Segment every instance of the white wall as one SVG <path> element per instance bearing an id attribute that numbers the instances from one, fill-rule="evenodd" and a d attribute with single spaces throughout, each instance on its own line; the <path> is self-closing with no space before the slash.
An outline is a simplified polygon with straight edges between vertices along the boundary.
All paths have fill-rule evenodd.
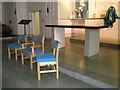
<path id="1" fill-rule="evenodd" d="M 22 25 L 18 25 L 18 22 L 23 19 L 26 19 L 27 18 L 27 14 L 26 3 L 24 2 L 4 2 L 3 4 L 5 20 L 4 20 L 6 25 L 8 25 L 13 32 L 14 35 L 23 34 L 24 34 L 24 30 L 23 32 L 24 26 Z M 16 13 L 15 15 L 15 11 L 16 9 Z M 11 24 L 10 22 L 11 20 Z"/>
<path id="2" fill-rule="evenodd" d="M 45 25 L 48 24 L 57 24 L 58 22 L 58 17 L 57 10 L 58 12 L 57 7 L 57 2 L 27 2 L 27 13 L 34 11 L 41 11 L 42 13 L 41 21 L 43 22 L 41 22 L 43 27 L 41 33 L 42 31 L 42 35 L 46 36 L 47 38 L 51 38 L 52 36 L 51 32 L 51 28 L 46 28 Z M 47 5 L 49 8 L 49 13 L 46 13 L 46 9 Z"/>
<path id="3" fill-rule="evenodd" d="M 120 45 L 120 35 L 119 37 L 120 33 L 120 19 L 118 21 L 118 37 L 119 35 L 118 40 L 119 38 L 118 42 Z M 120 0 L 118 3 L 118 14 L 120 18 L 120 2 Z"/>
<path id="4" fill-rule="evenodd" d="M 2 55 L 1 53 L 0 56 L 0 89 L 2 89 Z M 2 3 L 0 1 L 0 25 L 2 21 Z M 0 40 L 0 52 L 2 53 L 2 40 Z M 0 31 L 2 28 L 3 27 L 0 27 Z M 1 37 L 1 32 L 0 35 Z"/>
<path id="5" fill-rule="evenodd" d="M 118 3 L 118 14 L 120 17 L 120 0 Z"/>
<path id="6" fill-rule="evenodd" d="M 6 25 L 9 25 L 11 29 L 12 29 L 14 34 L 24 34 L 24 27 L 23 25 L 19 25 L 17 24 L 20 20 L 24 19 L 28 19 L 29 15 L 29 12 L 36 11 L 42 11 L 42 20 L 41 18 L 43 28 L 42 29 L 42 35 L 44 35 L 48 38 L 49 38 L 53 37 L 51 35 L 51 31 L 50 29 L 52 28 L 47 28 L 46 29 L 45 24 L 57 24 L 58 22 L 58 14 L 57 1 L 56 3 L 54 2 L 55 3 L 51 2 L 26 2 L 28 3 L 24 2 L 15 2 L 17 3 L 11 2 L 5 2 L 4 6 L 5 8 L 5 21 Z M 46 7 L 48 4 L 49 9 L 49 13 L 47 15 L 46 11 Z M 17 15 L 14 15 L 14 11 L 16 8 L 16 11 Z M 12 20 L 12 24 L 9 23 L 10 20 Z M 28 30 L 28 26 L 27 28 L 27 32 L 29 32 Z"/>
<path id="7" fill-rule="evenodd" d="M 45 20 L 45 24 L 52 24 L 52 10 L 51 12 L 52 8 L 52 3 L 50 2 L 46 2 L 46 4 L 44 8 L 46 8 L 48 5 L 49 9 L 49 13 L 46 14 L 45 16 L 46 16 Z M 52 36 L 51 32 L 52 34 L 51 29 L 50 27 L 46 27 L 46 31 L 45 32 L 47 37 L 49 38 L 53 37 Z M 46 11 L 46 10 L 45 9 L 45 11 Z"/>
<path id="8" fill-rule="evenodd" d="M 16 3 L 14 2 L 4 2 L 3 5 L 4 10 L 3 8 L 4 11 L 3 12 L 4 17 L 3 15 L 3 23 L 4 21 L 6 25 L 8 25 L 13 32 L 14 35 L 17 35 L 18 34 L 17 27 L 17 15 L 15 15 Z M 11 20 L 11 24 L 10 22 Z"/>
<path id="9" fill-rule="evenodd" d="M 3 18 L 6 25 L 9 25 L 10 15 L 9 16 L 10 11 L 9 8 L 10 10 L 9 5 L 7 2 L 3 2 L 3 9 L 4 11 L 3 12 L 4 18 Z"/>
<path id="10" fill-rule="evenodd" d="M 41 18 L 40 16 L 42 23 L 41 21 L 42 26 L 41 24 L 42 27 L 40 32 L 42 32 L 39 34 L 46 36 L 45 31 L 46 31 L 45 28 L 45 17 L 46 19 L 45 14 L 46 16 L 45 12 L 46 8 L 45 10 L 45 4 L 46 6 L 45 2 L 27 2 L 27 16 L 30 12 L 31 13 L 35 11 L 41 11 L 41 15 L 42 13 Z M 29 31 L 32 32 L 34 31 L 32 30 Z M 34 22 L 33 20 L 32 23 Z M 32 34 L 33 33 L 31 33 L 31 34 Z"/>
<path id="11" fill-rule="evenodd" d="M 96 14 L 96 18 L 100 18 L 101 13 L 102 14 L 106 14 L 107 11 L 110 6 L 114 6 L 116 9 L 117 15 L 118 13 L 118 2 L 95 2 L 94 0 L 90 0 L 89 5 L 89 18 L 93 18 L 93 15 Z"/>
<path id="12" fill-rule="evenodd" d="M 18 23 L 23 19 L 27 19 L 27 9 L 26 2 L 16 2 L 16 6 L 17 16 L 17 23 Z M 24 34 L 24 25 L 17 24 L 18 28 L 18 34 Z M 26 33 L 28 33 L 28 28 L 27 27 L 29 26 L 26 26 L 26 30 L 27 28 Z"/>
<path id="13" fill-rule="evenodd" d="M 17 20 L 17 13 L 15 14 L 16 7 L 16 3 L 14 2 L 12 2 L 10 8 L 11 6 L 11 12 L 10 10 L 11 14 L 11 18 L 12 22 L 11 27 L 13 31 L 13 34 L 17 35 L 18 33 Z"/>
<path id="14" fill-rule="evenodd" d="M 118 40 L 119 45 L 120 43 L 120 35 L 119 37 L 120 33 L 120 18 L 118 21 L 119 26 L 118 24 L 118 37 L 119 35 Z"/>
<path id="15" fill-rule="evenodd" d="M 73 6 L 72 8 L 72 2 L 69 1 L 71 0 L 67 0 L 66 3 L 64 0 L 64 2 L 61 0 L 59 0 L 58 7 L 58 24 L 66 25 L 70 25 L 71 23 L 70 17 L 72 17 L 71 13 L 72 14 L 73 13 L 72 10 Z M 71 37 L 71 28 L 65 28 L 65 37 Z"/>
<path id="16" fill-rule="evenodd" d="M 45 24 L 58 24 L 58 6 L 57 6 L 58 5 L 57 2 L 46 2 L 46 4 L 45 6 L 44 9 L 46 9 L 47 6 L 49 7 L 49 13 L 47 13 L 45 12 L 45 19 L 44 20 L 45 20 Z M 52 38 L 52 32 L 51 32 L 51 28 L 50 27 L 46 27 L 45 31 L 47 38 Z M 46 10 L 45 10 L 46 11 Z"/>
<path id="17" fill-rule="evenodd" d="M 2 2 L 0 2 L 0 24 L 2 24 Z"/>
<path id="18" fill-rule="evenodd" d="M 67 2 L 59 2 L 60 12 L 60 19 L 69 19 L 70 17 L 71 10 L 70 9 L 70 0 L 65 1 Z"/>
<path id="19" fill-rule="evenodd" d="M 27 6 L 28 13 L 30 11 L 42 11 L 45 5 L 45 2 L 26 2 Z M 45 10 L 45 9 L 44 8 L 44 10 Z"/>

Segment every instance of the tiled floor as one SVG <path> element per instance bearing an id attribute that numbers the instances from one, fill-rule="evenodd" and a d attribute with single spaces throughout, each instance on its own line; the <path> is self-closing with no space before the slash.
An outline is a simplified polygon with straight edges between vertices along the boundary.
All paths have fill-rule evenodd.
<path id="1" fill-rule="evenodd" d="M 118 50 L 119 52 L 118 48 L 110 47 L 100 46 L 100 53 L 97 55 L 89 58 L 85 57 L 84 56 L 84 44 L 78 43 L 70 43 L 70 41 L 68 40 L 66 40 L 66 48 L 61 49 L 60 55 L 59 59 L 61 67 L 65 68 L 72 71 L 79 73 L 88 77 L 90 77 L 96 79 L 100 81 L 102 81 L 111 85 L 118 87 Z"/>
<path id="2" fill-rule="evenodd" d="M 119 43 L 116 39 L 112 39 L 104 38 L 100 38 L 100 42 L 103 43 L 116 44 L 118 45 Z M 75 37 L 71 37 L 71 39 L 81 40 L 85 40 L 85 34 L 84 33 L 80 33 L 80 35 L 76 37 L 75 35 Z"/>
<path id="3" fill-rule="evenodd" d="M 42 74 L 41 79 L 39 82 L 37 79 L 36 63 L 34 66 L 34 70 L 30 70 L 29 60 L 27 60 L 25 61 L 25 65 L 21 65 L 21 61 L 20 58 L 18 62 L 15 61 L 14 55 L 12 55 L 12 59 L 10 60 L 8 59 L 7 52 L 7 48 L 6 48 L 8 43 L 12 43 L 15 41 L 13 40 L 3 40 L 3 42 L 2 49 L 3 47 L 2 53 L 2 57 L 3 55 L 2 60 L 2 87 L 5 88 L 97 88 L 94 86 L 89 84 L 82 81 L 81 81 L 69 76 L 62 73 L 60 73 L 60 79 L 58 80 L 57 81 L 54 73 L 46 74 Z M 47 44 L 46 46 L 48 46 Z M 48 51 L 50 51 L 49 49 Z"/>
<path id="4" fill-rule="evenodd" d="M 67 40 L 66 38 L 66 48 L 64 48 L 60 49 L 59 62 L 59 66 L 72 71 L 79 73 L 88 77 L 90 77 L 107 83 L 116 86 L 118 86 L 118 49 L 114 48 L 104 47 L 100 47 L 100 54 L 93 57 L 89 58 L 84 57 L 84 44 L 76 43 L 70 43 L 68 38 Z M 30 70 L 29 65 L 29 61 L 26 60 L 25 65 L 21 65 L 21 61 L 17 62 L 15 60 L 13 55 L 11 60 L 8 60 L 6 46 L 7 48 L 7 44 L 10 43 L 14 42 L 14 38 L 13 40 L 3 40 L 3 60 L 3 74 L 3 87 L 9 88 L 9 87 L 13 88 L 17 87 L 18 88 L 23 88 L 21 87 L 28 88 L 40 88 L 45 87 L 45 88 L 49 87 L 54 88 L 77 88 L 95 88 L 95 86 L 93 86 L 84 82 L 71 77 L 64 74 L 60 73 L 60 79 L 58 80 L 55 79 L 55 75 L 53 74 L 42 74 L 42 79 L 43 80 L 39 81 L 37 79 L 36 65 L 34 65 L 34 71 Z M 46 41 L 45 45 L 46 47 L 46 52 L 50 52 L 51 50 L 51 44 L 47 44 L 51 42 L 50 41 Z M 52 84 L 49 84 L 50 83 Z"/>

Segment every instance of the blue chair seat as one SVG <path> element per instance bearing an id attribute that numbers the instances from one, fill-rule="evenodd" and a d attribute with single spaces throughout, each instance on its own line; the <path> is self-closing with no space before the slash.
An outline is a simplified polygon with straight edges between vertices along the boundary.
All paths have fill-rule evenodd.
<path id="1" fill-rule="evenodd" d="M 13 44 L 9 44 L 8 47 L 9 48 L 15 49 L 20 48 L 22 48 L 22 45 L 19 43 L 11 43 Z"/>
<path id="2" fill-rule="evenodd" d="M 19 51 L 27 55 L 32 55 L 32 49 L 30 48 L 26 48 L 28 49 L 23 49 Z M 34 54 L 38 54 L 42 52 L 43 51 L 35 48 L 34 50 Z"/>
<path id="3" fill-rule="evenodd" d="M 46 53 L 42 54 L 37 54 L 36 59 L 37 62 L 52 62 L 56 61 L 56 59 L 53 53 Z"/>

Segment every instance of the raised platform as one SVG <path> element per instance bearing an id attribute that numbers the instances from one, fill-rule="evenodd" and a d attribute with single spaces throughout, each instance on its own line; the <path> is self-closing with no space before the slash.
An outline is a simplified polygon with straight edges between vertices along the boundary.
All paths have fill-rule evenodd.
<path id="1" fill-rule="evenodd" d="M 112 47 L 119 48 L 120 46 L 120 45 L 116 44 L 113 44 L 116 42 L 113 41 L 112 43 L 112 40 L 105 39 L 101 39 L 100 44 L 100 46 Z M 84 38 L 84 36 L 80 36 L 82 37 L 70 37 L 70 42 L 82 43 L 83 45 L 85 43 Z M 108 42 L 106 41 L 110 41 Z M 110 42 L 111 41 L 111 44 Z"/>

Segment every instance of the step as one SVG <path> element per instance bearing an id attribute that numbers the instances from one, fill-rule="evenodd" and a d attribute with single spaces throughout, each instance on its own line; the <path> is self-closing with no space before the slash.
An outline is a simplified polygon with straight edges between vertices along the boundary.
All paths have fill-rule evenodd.
<path id="1" fill-rule="evenodd" d="M 85 82 L 95 86 L 99 88 L 118 88 L 114 86 L 106 83 L 99 80 L 97 80 L 93 78 L 88 77 L 78 73 L 68 70 L 62 67 L 59 67 L 59 70 L 60 72 L 75 78 L 77 79 Z"/>

